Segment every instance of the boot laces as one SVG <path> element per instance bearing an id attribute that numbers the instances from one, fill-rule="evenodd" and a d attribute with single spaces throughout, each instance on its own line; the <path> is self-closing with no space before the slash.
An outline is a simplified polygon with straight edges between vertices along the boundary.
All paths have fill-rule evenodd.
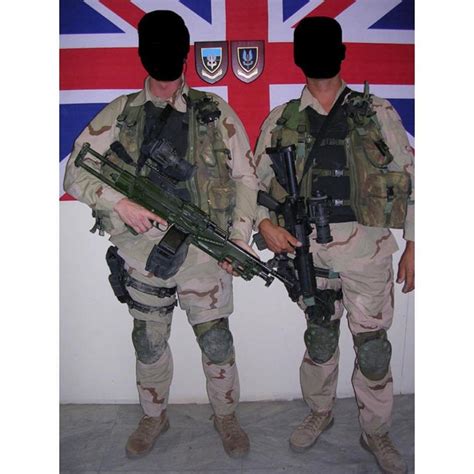
<path id="1" fill-rule="evenodd" d="M 393 444 L 387 433 L 383 435 L 375 435 L 371 437 L 375 443 L 380 451 L 384 456 L 388 458 L 398 457 L 401 456 Z"/>
<path id="2" fill-rule="evenodd" d="M 240 435 L 240 427 L 234 413 L 229 415 L 226 415 L 219 417 L 223 431 L 227 433 L 229 436 Z"/>
<path id="3" fill-rule="evenodd" d="M 147 415 L 144 415 L 140 421 L 139 426 L 137 431 L 141 432 L 147 436 L 153 435 L 156 430 L 157 425 L 159 424 L 156 419 Z"/>
<path id="4" fill-rule="evenodd" d="M 321 431 L 321 427 L 324 421 L 328 417 L 327 413 L 323 413 L 311 412 L 296 429 L 301 430 L 305 430 L 309 429 L 311 432 L 315 433 Z"/>

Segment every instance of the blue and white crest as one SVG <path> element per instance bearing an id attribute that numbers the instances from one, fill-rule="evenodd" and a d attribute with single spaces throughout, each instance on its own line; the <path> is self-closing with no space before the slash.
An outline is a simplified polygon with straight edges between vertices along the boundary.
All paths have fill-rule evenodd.
<path id="1" fill-rule="evenodd" d="M 208 48 L 202 48 L 201 51 L 202 63 L 209 73 L 213 74 L 220 66 L 222 62 L 222 47 L 210 47 Z"/>
<path id="2" fill-rule="evenodd" d="M 237 47 L 238 54 L 238 58 L 239 64 L 243 70 L 249 73 L 255 68 L 258 62 L 258 47 Z"/>
<path id="3" fill-rule="evenodd" d="M 232 65 L 233 71 L 237 78 L 244 82 L 248 83 L 257 79 L 262 73 L 264 65 L 264 40 L 254 40 L 250 41 L 246 40 L 240 41 L 232 41 L 231 45 Z"/>
<path id="4" fill-rule="evenodd" d="M 211 42 L 195 42 L 195 58 L 196 70 L 201 79 L 212 84 L 222 79 L 226 74 L 228 66 L 228 47 L 226 41 L 221 41 Z"/>

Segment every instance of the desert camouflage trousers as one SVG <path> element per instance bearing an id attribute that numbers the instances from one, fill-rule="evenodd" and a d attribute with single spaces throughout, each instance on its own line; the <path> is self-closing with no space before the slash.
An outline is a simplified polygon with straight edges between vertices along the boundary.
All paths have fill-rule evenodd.
<path id="1" fill-rule="evenodd" d="M 344 255 L 344 247 L 347 241 L 338 239 L 337 232 L 333 232 L 336 236 L 332 245 L 320 245 L 311 240 L 311 247 L 315 266 L 330 269 L 339 266 L 339 278 L 327 279 L 317 277 L 317 284 L 319 289 L 342 289 L 343 299 L 335 302 L 335 313 L 331 320 L 341 319 L 346 308 L 349 328 L 353 335 L 390 328 L 392 322 L 394 305 L 394 288 L 392 259 L 393 245 L 388 243 L 388 239 L 373 242 L 374 248 L 385 245 L 380 242 L 387 242 L 387 248 L 375 255 L 371 252 L 364 256 L 354 259 L 350 252 Z M 393 381 L 390 368 L 383 378 L 376 381 L 370 380 L 361 373 L 356 359 L 352 379 L 353 386 L 359 411 L 359 419 L 361 427 L 367 434 L 383 434 L 390 429 L 393 401 Z M 327 362 L 321 364 L 313 361 L 306 350 L 300 368 L 300 380 L 304 399 L 310 408 L 317 412 L 327 412 L 332 409 L 335 401 L 338 375 L 339 349 L 333 355 Z M 333 255 L 339 260 L 346 258 L 345 265 L 332 265 Z M 354 230 L 361 226 L 354 225 Z"/>
<path id="2" fill-rule="evenodd" d="M 150 273 L 145 275 L 143 270 L 139 271 L 134 267 L 134 260 L 121 253 L 126 262 L 125 267 L 131 277 L 154 287 L 176 288 L 176 293 L 171 296 L 160 297 L 144 293 L 127 285 L 127 290 L 134 301 L 157 308 L 147 313 L 132 309 L 128 310 L 134 319 L 133 345 L 145 348 L 139 360 L 137 352 L 136 369 L 136 377 L 140 403 L 145 414 L 157 418 L 167 406 L 173 371 L 173 363 L 171 351 L 168 343 L 171 328 L 173 308 L 177 300 L 181 309 L 186 312 L 189 323 L 193 325 L 228 317 L 233 312 L 232 277 L 219 267 L 216 261 L 194 246 L 190 246 L 185 262 L 174 276 L 166 280 L 161 280 Z M 221 364 L 212 363 L 202 352 L 202 364 L 206 380 L 206 386 L 209 399 L 215 414 L 222 416 L 234 412 L 240 396 L 239 378 L 234 356 Z M 153 355 L 153 351 L 160 356 L 156 361 Z M 149 351 L 150 360 L 146 359 Z"/>

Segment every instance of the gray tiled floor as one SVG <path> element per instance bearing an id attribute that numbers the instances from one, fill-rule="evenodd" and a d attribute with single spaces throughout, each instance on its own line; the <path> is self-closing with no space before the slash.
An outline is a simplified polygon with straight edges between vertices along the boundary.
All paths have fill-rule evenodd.
<path id="1" fill-rule="evenodd" d="M 124 448 L 128 435 L 134 430 L 141 415 L 139 405 L 61 405 L 60 462 L 62 474 L 108 474 L 122 472 L 137 474 L 161 473 L 174 474 L 187 472 L 232 474 L 237 473 L 259 474 L 280 473 L 292 474 L 321 473 L 336 474 L 375 473 L 379 471 L 371 455 L 360 447 L 356 405 L 353 399 L 337 400 L 334 426 L 324 434 L 313 448 L 304 454 L 293 453 L 288 446 L 288 437 L 292 430 L 306 415 L 307 409 L 303 401 L 255 402 L 241 403 L 238 409 L 240 421 L 250 437 L 252 451 L 244 460 L 235 460 L 226 456 L 210 419 L 212 411 L 208 405 L 170 405 L 168 411 L 172 428 L 162 436 L 152 452 L 142 459 L 130 460 L 126 458 Z M 410 473 L 414 468 L 414 396 L 396 396 L 391 435 L 408 463 Z"/>

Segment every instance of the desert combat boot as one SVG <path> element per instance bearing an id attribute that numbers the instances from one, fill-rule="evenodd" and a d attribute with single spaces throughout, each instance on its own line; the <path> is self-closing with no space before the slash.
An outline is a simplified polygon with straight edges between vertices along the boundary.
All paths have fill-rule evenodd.
<path id="1" fill-rule="evenodd" d="M 126 454 L 128 458 L 133 459 L 141 457 L 149 453 L 160 435 L 169 429 L 169 421 L 166 415 L 166 411 L 163 411 L 159 417 L 153 417 L 146 415 L 143 416 L 140 421 L 136 430 L 129 436 L 126 446 Z"/>
<path id="2" fill-rule="evenodd" d="M 214 426 L 221 438 L 225 452 L 232 458 L 239 458 L 245 456 L 249 451 L 249 439 L 247 435 L 240 426 L 240 425 L 234 412 L 232 414 L 221 416 L 214 415 Z"/>
<path id="3" fill-rule="evenodd" d="M 362 433 L 360 440 L 362 447 L 374 455 L 377 462 L 383 473 L 388 474 L 403 474 L 407 472 L 407 466 L 405 462 L 398 451 L 394 446 L 387 432 L 382 435 L 367 435 L 366 433 Z"/>
<path id="4" fill-rule="evenodd" d="M 328 429 L 334 424 L 334 419 L 331 412 L 327 413 L 319 413 L 312 411 L 294 431 L 289 439 L 289 443 L 292 450 L 296 452 L 303 452 L 313 446 L 323 431 Z"/>

